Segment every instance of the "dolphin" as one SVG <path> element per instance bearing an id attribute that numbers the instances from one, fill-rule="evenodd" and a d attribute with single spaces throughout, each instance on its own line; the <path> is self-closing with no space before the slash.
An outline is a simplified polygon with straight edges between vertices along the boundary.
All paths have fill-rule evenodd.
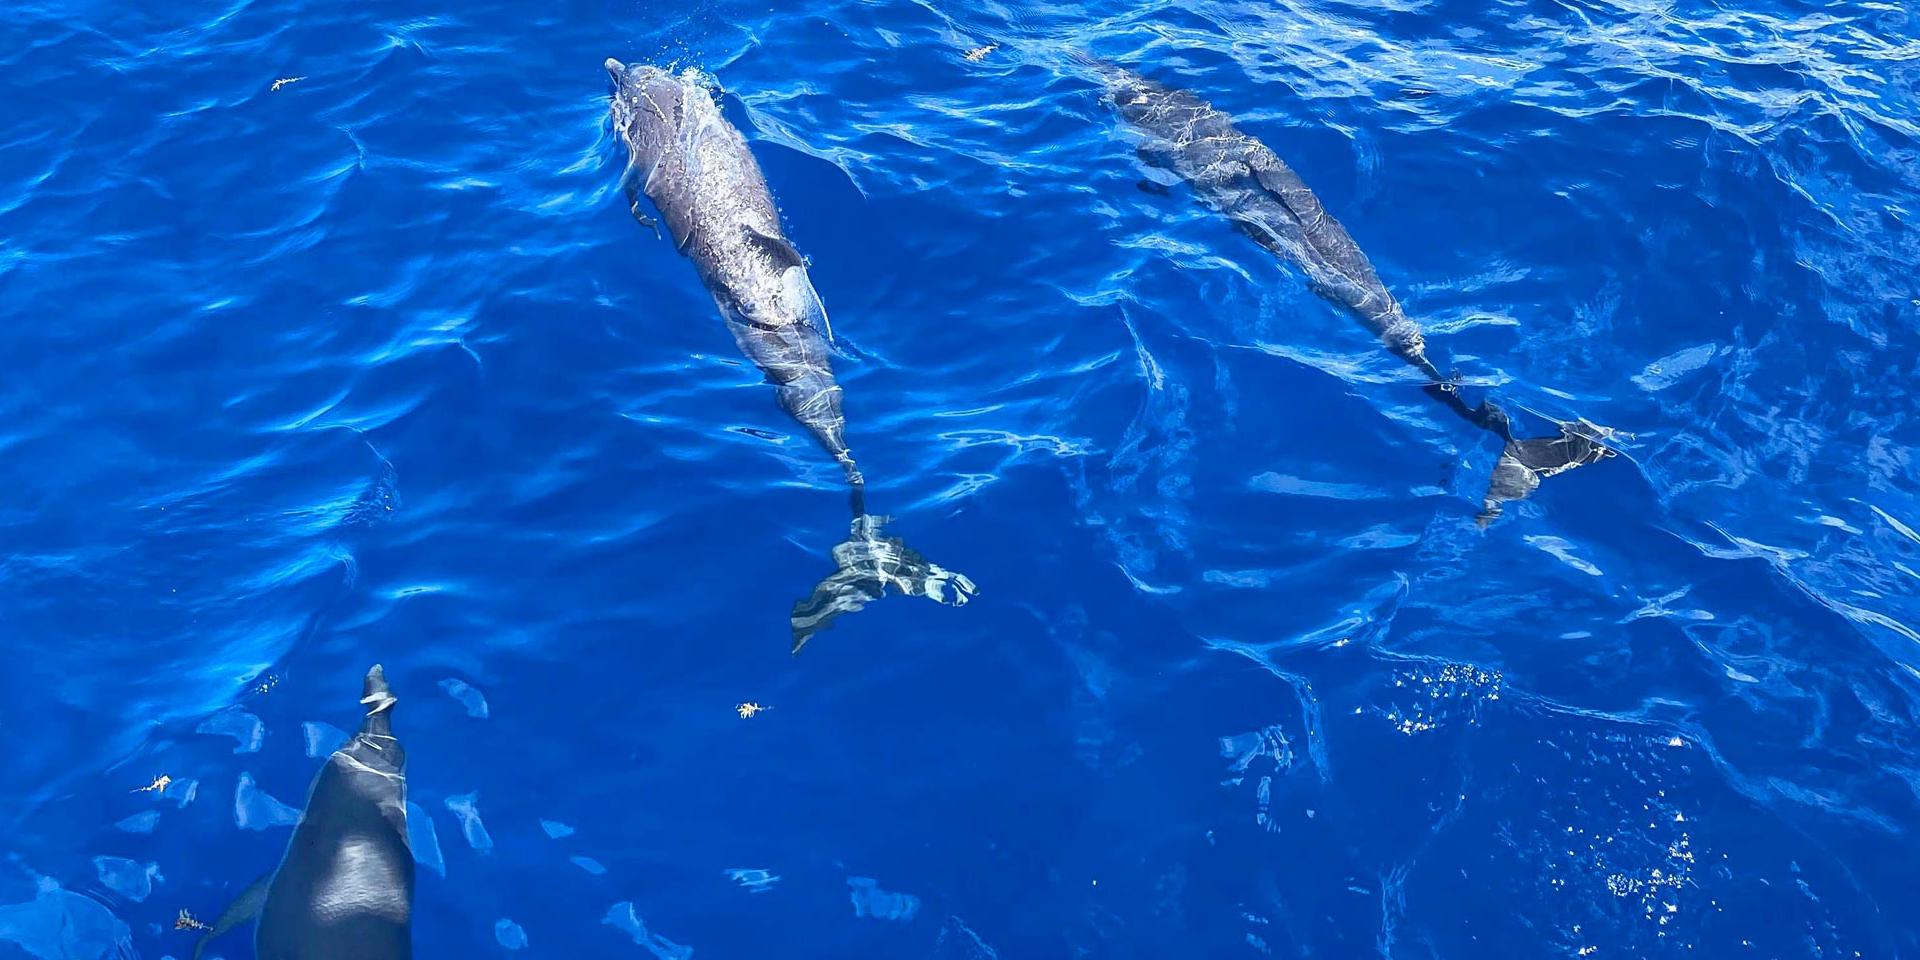
<path id="1" fill-rule="evenodd" d="M 1609 432 L 1590 423 L 1559 422 L 1559 437 L 1515 438 L 1510 417 L 1491 402 L 1467 405 L 1453 377 L 1444 376 L 1429 356 L 1422 328 L 1408 317 L 1346 229 L 1330 215 L 1300 177 L 1265 144 L 1239 130 L 1230 117 L 1189 92 L 1166 87 L 1118 66 L 1082 55 L 1078 58 L 1098 74 L 1110 104 L 1140 138 L 1138 150 L 1143 160 L 1186 181 L 1206 205 L 1229 218 L 1254 241 L 1303 273 L 1312 291 L 1343 310 L 1380 339 L 1387 349 L 1426 376 L 1425 392 L 1467 421 L 1505 440 L 1478 518 L 1483 526 L 1501 513 L 1501 503 L 1526 497 L 1546 478 L 1614 454 L 1602 441 Z"/>
<path id="2" fill-rule="evenodd" d="M 412 956 L 410 916 L 416 874 L 407 834 L 405 800 L 405 748 L 391 733 L 389 712 L 395 703 L 381 666 L 375 664 L 365 676 L 361 702 L 368 710 L 357 735 L 332 754 L 317 776 L 279 868 L 251 885 L 202 937 L 191 956 L 198 960 L 212 940 L 258 916 L 254 951 L 259 960 L 408 960 Z"/>
<path id="3" fill-rule="evenodd" d="M 840 614 L 857 610 L 892 589 L 959 607 L 977 589 L 967 577 L 932 564 L 897 538 L 880 536 L 885 519 L 866 512 L 864 479 L 847 444 L 841 391 L 830 366 L 832 333 L 825 309 L 808 276 L 807 263 L 786 236 L 765 179 L 742 134 L 722 114 L 711 93 L 713 79 L 695 69 L 676 74 L 652 65 L 627 65 L 609 57 L 604 64 L 612 80 L 610 121 L 629 152 L 623 180 L 632 213 L 643 225 L 656 225 L 640 208 L 643 194 L 665 222 L 677 251 L 692 261 L 738 346 L 774 386 L 777 402 L 843 469 L 854 509 L 851 536 L 832 551 L 837 570 L 794 606 L 790 619 L 794 653 Z"/>

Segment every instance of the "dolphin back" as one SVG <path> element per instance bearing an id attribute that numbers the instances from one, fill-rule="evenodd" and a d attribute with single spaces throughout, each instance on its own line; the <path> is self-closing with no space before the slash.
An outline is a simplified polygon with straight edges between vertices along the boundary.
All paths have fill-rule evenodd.
<path id="1" fill-rule="evenodd" d="M 1097 61 L 1083 54 L 1076 58 L 1095 73 L 1118 116 L 1144 137 L 1138 150 L 1145 161 L 1179 174 L 1205 203 L 1226 216 L 1260 245 L 1301 271 L 1314 293 L 1347 312 L 1397 356 L 1429 378 L 1425 391 L 1462 419 L 1506 441 L 1493 473 L 1480 517 L 1483 524 L 1499 514 L 1501 502 L 1525 498 L 1546 478 L 1612 455 L 1591 427 L 1559 421 L 1560 437 L 1513 438 L 1509 417 L 1490 401 L 1471 406 L 1429 356 L 1423 332 L 1404 312 L 1352 235 L 1328 211 L 1300 176 L 1267 145 L 1239 130 L 1230 117 L 1189 92 L 1168 88 L 1114 64 Z"/>
<path id="2" fill-rule="evenodd" d="M 406 835 L 404 748 L 391 732 L 391 713 L 396 701 L 378 664 L 366 674 L 361 702 L 367 711 L 358 733 L 330 757 L 316 778 L 284 858 L 267 892 L 256 938 L 257 956 L 279 960 L 411 960 L 410 918 L 416 869 Z"/>
<path id="3" fill-rule="evenodd" d="M 769 187 L 742 133 L 724 118 L 710 91 L 710 79 L 692 70 L 674 77 L 659 68 L 605 61 L 614 86 L 609 118 L 629 150 L 624 180 L 633 215 L 644 224 L 653 225 L 640 206 L 643 195 L 665 221 L 679 252 L 693 262 L 742 353 L 764 373 L 780 405 L 842 467 L 849 489 L 853 518 L 848 539 L 833 549 L 835 570 L 794 607 L 790 618 L 794 652 L 841 614 L 857 610 L 891 591 L 958 606 L 975 591 L 971 580 L 930 563 L 896 537 L 881 536 L 883 519 L 867 514 L 864 477 L 848 448 L 842 392 L 831 369 L 831 326 L 804 259 L 785 236 Z"/>
<path id="4" fill-rule="evenodd" d="M 742 351 L 768 378 L 782 407 L 840 464 L 849 483 L 857 488 L 864 482 L 846 442 L 841 392 L 831 369 L 830 328 L 822 302 L 810 281 L 805 260 L 784 235 L 770 189 L 742 133 L 724 118 L 710 91 L 711 78 L 692 70 L 675 76 L 657 67 L 605 62 L 613 83 L 610 120 L 628 147 L 629 164 L 624 178 L 634 216 L 651 223 L 640 208 L 643 196 L 664 220 L 679 252 L 693 261 Z"/>

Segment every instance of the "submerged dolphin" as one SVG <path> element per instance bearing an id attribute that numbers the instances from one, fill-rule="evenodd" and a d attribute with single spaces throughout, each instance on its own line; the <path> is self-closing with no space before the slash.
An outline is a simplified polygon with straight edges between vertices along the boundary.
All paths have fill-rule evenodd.
<path id="1" fill-rule="evenodd" d="M 836 570 L 793 608 L 791 620 L 794 652 L 841 613 L 857 610 L 893 589 L 957 606 L 965 603 L 976 588 L 968 578 L 930 563 L 897 538 L 879 536 L 884 519 L 866 513 L 863 478 L 846 443 L 841 391 L 829 362 L 831 331 L 823 306 L 808 277 L 805 261 L 785 236 L 764 176 L 740 132 L 723 117 L 709 90 L 711 79 L 693 69 L 677 75 L 650 65 L 627 65 L 610 58 L 604 62 L 614 84 L 610 110 L 612 125 L 627 147 L 629 161 L 623 178 L 634 217 L 651 226 L 639 205 L 643 193 L 664 219 L 676 248 L 693 262 L 738 345 L 774 385 L 778 402 L 842 467 L 850 489 L 854 516 L 851 537 L 833 550 Z"/>
<path id="2" fill-rule="evenodd" d="M 405 800 L 405 749 L 390 731 L 389 711 L 394 704 L 382 667 L 374 665 L 365 677 L 363 699 L 367 713 L 357 734 L 331 756 L 317 776 L 280 866 L 244 891 L 197 944 L 192 957 L 196 960 L 215 938 L 259 916 L 254 949 L 259 960 L 408 960 L 411 956 L 410 916 L 416 871 L 407 836 Z"/>
<path id="3" fill-rule="evenodd" d="M 1503 501 L 1525 498 L 1546 478 L 1613 454 L 1601 442 L 1601 429 L 1588 424 L 1559 423 L 1560 437 L 1515 439 L 1508 415 L 1488 401 L 1472 408 L 1460 397 L 1456 385 L 1429 359 L 1422 329 L 1406 315 L 1348 232 L 1330 215 L 1300 177 L 1267 146 L 1237 129 L 1229 116 L 1187 92 L 1166 87 L 1114 65 L 1083 58 L 1100 75 L 1108 99 L 1126 123 L 1143 136 L 1138 151 L 1149 164 L 1170 170 L 1189 183 L 1204 202 L 1230 219 L 1260 245 L 1303 272 L 1313 292 L 1345 310 L 1380 339 L 1391 352 L 1427 376 L 1426 392 L 1472 424 L 1500 435 L 1506 441 L 1491 478 L 1480 519 L 1484 523 L 1499 515 Z"/>

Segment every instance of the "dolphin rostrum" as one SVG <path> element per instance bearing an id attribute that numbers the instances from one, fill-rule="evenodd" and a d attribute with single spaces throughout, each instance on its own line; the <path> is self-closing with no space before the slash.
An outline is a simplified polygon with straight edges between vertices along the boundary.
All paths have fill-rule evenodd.
<path id="1" fill-rule="evenodd" d="M 693 69 L 676 75 L 653 65 L 627 65 L 610 58 L 604 63 L 612 79 L 611 122 L 629 152 L 624 182 L 634 217 L 651 227 L 655 222 L 640 211 L 643 194 L 663 219 L 678 251 L 692 260 L 738 345 L 774 386 L 778 403 L 842 467 L 850 489 L 854 517 L 850 537 L 832 551 L 837 569 L 792 609 L 791 624 L 795 652 L 840 614 L 856 610 L 892 589 L 957 606 L 966 603 L 976 588 L 967 577 L 932 564 L 897 538 L 880 536 L 885 519 L 866 512 L 863 477 L 846 442 L 841 390 L 830 367 L 831 327 L 802 257 L 786 237 L 765 179 L 739 130 L 724 118 L 710 91 L 711 78 Z"/>
<path id="2" fill-rule="evenodd" d="M 416 875 L 406 827 L 405 749 L 391 733 L 389 712 L 395 703 L 381 666 L 375 664 L 365 676 L 361 701 L 367 712 L 358 733 L 332 755 L 317 776 L 279 868 L 245 890 L 195 946 L 195 960 L 215 938 L 258 916 L 254 951 L 259 960 L 408 960 L 412 957 L 410 917 Z"/>
<path id="3" fill-rule="evenodd" d="M 1503 438 L 1505 444 L 1494 469 L 1479 519 L 1484 524 L 1500 514 L 1502 502 L 1524 498 L 1545 478 L 1614 454 L 1601 442 L 1606 430 L 1587 423 L 1559 423 L 1559 437 L 1515 438 L 1508 414 L 1488 401 L 1472 407 L 1461 398 L 1457 384 L 1430 360 L 1421 326 L 1409 319 L 1346 229 L 1330 215 L 1300 177 L 1266 145 L 1240 131 L 1229 116 L 1190 93 L 1165 87 L 1121 67 L 1082 56 L 1081 60 L 1099 74 L 1108 100 L 1124 121 L 1140 135 L 1139 153 L 1146 162 L 1180 176 L 1208 206 L 1225 215 L 1260 245 L 1303 272 L 1312 291 L 1353 316 L 1395 355 L 1427 376 L 1426 392 L 1462 418 Z"/>

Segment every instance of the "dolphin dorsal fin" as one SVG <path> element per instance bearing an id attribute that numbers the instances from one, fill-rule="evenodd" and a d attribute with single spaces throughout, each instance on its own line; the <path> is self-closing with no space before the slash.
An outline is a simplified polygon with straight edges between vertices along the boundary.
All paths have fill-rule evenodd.
<path id="1" fill-rule="evenodd" d="M 1266 192 L 1283 205 L 1294 218 L 1304 224 L 1310 224 L 1324 216 L 1324 210 L 1318 200 L 1293 171 L 1277 158 L 1270 163 L 1254 162 L 1249 165 L 1254 179 Z"/>
<path id="2" fill-rule="evenodd" d="M 804 266 L 795 265 L 786 268 L 782 273 L 783 290 L 789 302 L 798 309 L 805 321 L 826 337 L 830 344 L 834 340 L 832 330 L 823 303 L 811 283 Z"/>
<path id="3" fill-rule="evenodd" d="M 781 237 L 763 232 L 750 225 L 743 224 L 742 229 L 746 239 L 752 245 L 766 254 L 778 269 L 784 270 L 795 266 L 804 268 L 805 262 L 803 258 L 790 242 Z"/>

